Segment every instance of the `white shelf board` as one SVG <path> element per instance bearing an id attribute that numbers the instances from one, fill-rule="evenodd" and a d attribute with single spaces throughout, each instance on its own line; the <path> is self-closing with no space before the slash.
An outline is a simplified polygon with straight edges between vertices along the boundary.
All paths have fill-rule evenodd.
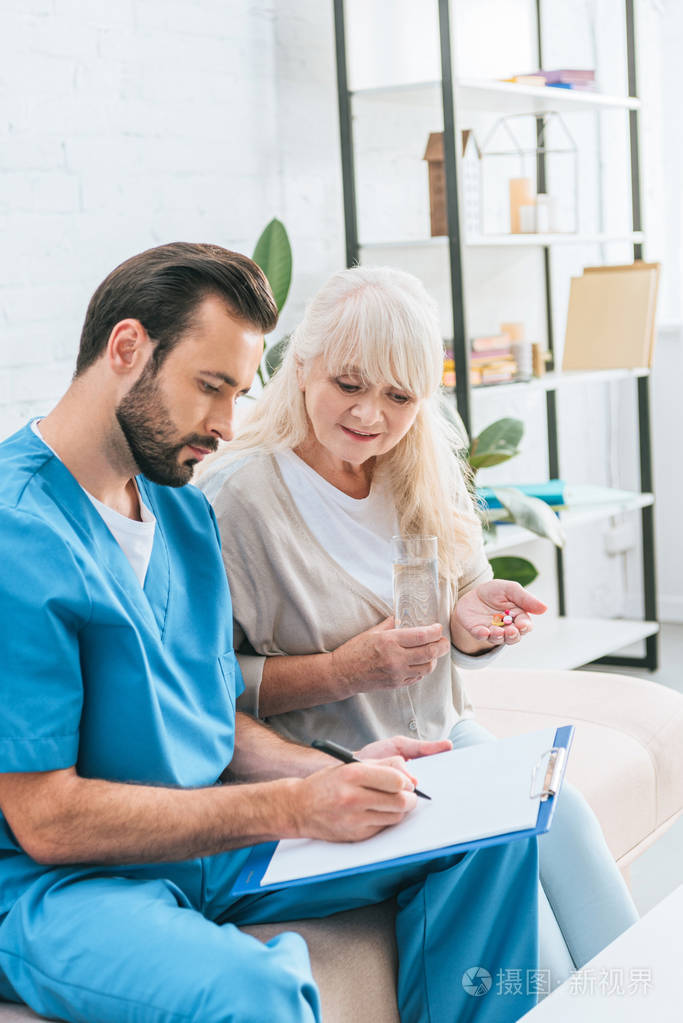
<path id="1" fill-rule="evenodd" d="M 596 92 L 519 84 L 486 79 L 462 79 L 455 82 L 455 108 L 502 113 L 538 113 L 560 111 L 564 112 L 597 109 L 610 109 L 633 110 L 641 108 L 641 101 L 635 97 L 607 95 Z M 352 98 L 357 101 L 370 100 L 408 105 L 427 106 L 441 103 L 442 83 L 439 79 L 419 82 L 365 88 L 352 91 Z"/>
<path id="2" fill-rule="evenodd" d="M 547 391 L 556 390 L 567 385 L 578 384 L 594 384 L 628 380 L 651 375 L 648 367 L 638 367 L 629 369 L 621 368 L 588 370 L 556 371 L 525 381 L 514 381 L 483 385 L 478 385 L 471 388 L 472 396 L 482 392 L 489 394 L 493 391 L 508 391 L 512 389 L 527 388 L 535 390 Z"/>
<path id="3" fill-rule="evenodd" d="M 639 510 L 654 504 L 654 496 L 650 493 L 644 493 L 617 491 L 607 487 L 601 488 L 574 484 L 567 487 L 569 499 L 576 502 L 573 506 L 559 512 L 559 518 L 566 530 L 589 523 L 607 519 L 615 515 Z M 485 549 L 488 557 L 530 542 L 541 539 L 538 535 L 515 523 L 505 523 L 496 525 L 496 537 L 487 542 Z M 593 501 L 588 501 L 587 497 L 592 497 Z"/>
<path id="4" fill-rule="evenodd" d="M 511 247 L 516 248 L 543 247 L 557 245 L 601 245 L 616 242 L 627 242 L 631 244 L 642 244 L 645 239 L 644 232 L 623 232 L 615 234 L 604 233 L 510 234 L 471 237 L 465 241 L 465 247 L 473 248 L 496 247 Z M 438 236 L 410 239 L 361 241 L 358 248 L 365 250 L 380 248 L 387 249 L 448 248 L 448 236 Z"/>
<path id="5" fill-rule="evenodd" d="M 493 110 L 505 113 L 548 112 L 558 110 L 568 111 L 594 108 L 639 109 L 641 105 L 640 99 L 634 97 L 606 95 L 586 90 L 565 89 L 486 80 L 462 79 L 456 82 L 456 102 L 465 109 Z"/>
<path id="6" fill-rule="evenodd" d="M 547 615 L 534 617 L 534 630 L 518 644 L 508 647 L 498 663 L 501 667 L 521 669 L 572 669 L 577 668 L 607 654 L 611 654 L 658 632 L 660 627 L 657 622 L 616 619 L 590 619 L 551 617 Z"/>
<path id="7" fill-rule="evenodd" d="M 448 248 L 448 236 L 437 236 L 435 237 L 423 237 L 405 240 L 405 239 L 383 241 L 381 240 L 372 240 L 367 242 L 359 241 L 359 248 L 364 250 L 376 248 L 407 249 L 423 248 L 444 249 Z"/>
<path id="8" fill-rule="evenodd" d="M 612 242 L 627 242 L 631 244 L 642 244 L 645 239 L 644 232 L 625 232 L 621 234 L 593 233 L 566 233 L 544 234 L 537 233 L 519 234 L 508 234 L 472 237 L 466 239 L 465 245 L 472 248 L 483 247 L 519 247 L 565 245 L 589 245 L 596 244 L 600 245 Z"/>

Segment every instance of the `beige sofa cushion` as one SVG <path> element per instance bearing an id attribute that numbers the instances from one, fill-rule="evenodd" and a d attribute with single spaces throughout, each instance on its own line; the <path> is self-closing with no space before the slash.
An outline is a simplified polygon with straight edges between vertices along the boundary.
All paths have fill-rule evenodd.
<path id="1" fill-rule="evenodd" d="M 24 1006 L 15 1005 L 7 1003 L 0 1003 L 0 1019 L 1 1023 L 30 1023 L 30 1021 L 42 1020 L 46 1017 L 40 1017 Z"/>
<path id="2" fill-rule="evenodd" d="M 397 955 L 394 934 L 395 909 L 393 903 L 383 903 L 378 905 L 345 912 L 326 919 L 299 921 L 289 924 L 263 924 L 242 928 L 263 941 L 284 930 L 294 930 L 303 936 L 309 947 L 313 974 L 320 990 L 323 1020 L 327 1023 L 400 1023 L 396 1000 Z M 5 1022 L 0 1015 L 0 1023 Z"/>
<path id="3" fill-rule="evenodd" d="M 600 821 L 610 849 L 623 868 L 675 819 L 683 806 L 683 696 L 667 687 L 640 678 L 603 672 L 493 669 L 467 673 L 466 685 L 477 711 L 477 720 L 500 738 L 554 724 L 575 724 L 574 747 L 568 763 L 567 777 L 584 795 Z"/>

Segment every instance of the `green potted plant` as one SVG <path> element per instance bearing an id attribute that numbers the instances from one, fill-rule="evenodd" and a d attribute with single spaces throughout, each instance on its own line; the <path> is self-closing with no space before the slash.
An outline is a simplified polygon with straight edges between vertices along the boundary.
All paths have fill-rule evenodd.
<path id="1" fill-rule="evenodd" d="M 449 395 L 444 395 L 443 408 L 462 439 L 460 453 L 468 463 L 472 472 L 472 485 L 474 490 L 477 470 L 504 463 L 519 454 L 519 446 L 524 430 L 523 421 L 513 418 L 503 418 L 492 423 L 470 442 L 461 419 L 455 410 Z M 480 505 L 485 538 L 493 539 L 496 534 L 495 520 L 505 519 L 514 522 L 540 536 L 549 539 L 558 547 L 564 546 L 564 532 L 561 523 L 550 507 L 541 499 L 529 496 L 513 486 L 496 486 L 491 489 L 505 510 L 492 512 Z M 527 587 L 537 577 L 538 571 L 528 559 L 515 556 L 489 558 L 495 578 L 511 579 Z"/>
<path id="2" fill-rule="evenodd" d="M 285 226 L 279 219 L 273 218 L 265 227 L 256 244 L 252 257 L 267 277 L 279 312 L 282 310 L 290 289 L 293 263 L 291 246 Z M 279 365 L 285 350 L 289 335 L 286 335 L 266 350 L 263 360 L 258 370 L 258 375 L 263 387 Z"/>

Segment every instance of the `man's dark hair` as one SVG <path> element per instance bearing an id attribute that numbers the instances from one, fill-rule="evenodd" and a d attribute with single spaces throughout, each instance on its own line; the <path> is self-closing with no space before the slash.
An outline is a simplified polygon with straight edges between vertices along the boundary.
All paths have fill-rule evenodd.
<path id="1" fill-rule="evenodd" d="M 215 295 L 224 300 L 231 314 L 266 333 L 273 329 L 277 321 L 278 311 L 266 277 L 258 265 L 246 256 L 215 245 L 176 242 L 149 249 L 127 260 L 112 271 L 96 290 L 89 303 L 82 331 L 75 375 L 79 375 L 94 363 L 104 351 L 113 327 L 123 319 L 132 318 L 140 321 L 155 344 L 152 359 L 157 370 L 168 353 L 191 325 L 196 309 L 207 296 Z"/>

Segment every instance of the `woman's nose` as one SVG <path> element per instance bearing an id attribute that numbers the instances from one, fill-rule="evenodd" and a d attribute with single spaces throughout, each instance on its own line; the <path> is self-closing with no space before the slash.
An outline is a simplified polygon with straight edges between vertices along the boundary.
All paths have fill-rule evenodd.
<path id="1" fill-rule="evenodd" d="M 381 400 L 380 395 L 367 393 L 358 398 L 351 412 L 362 422 L 367 425 L 372 425 L 380 421 L 382 417 Z"/>

